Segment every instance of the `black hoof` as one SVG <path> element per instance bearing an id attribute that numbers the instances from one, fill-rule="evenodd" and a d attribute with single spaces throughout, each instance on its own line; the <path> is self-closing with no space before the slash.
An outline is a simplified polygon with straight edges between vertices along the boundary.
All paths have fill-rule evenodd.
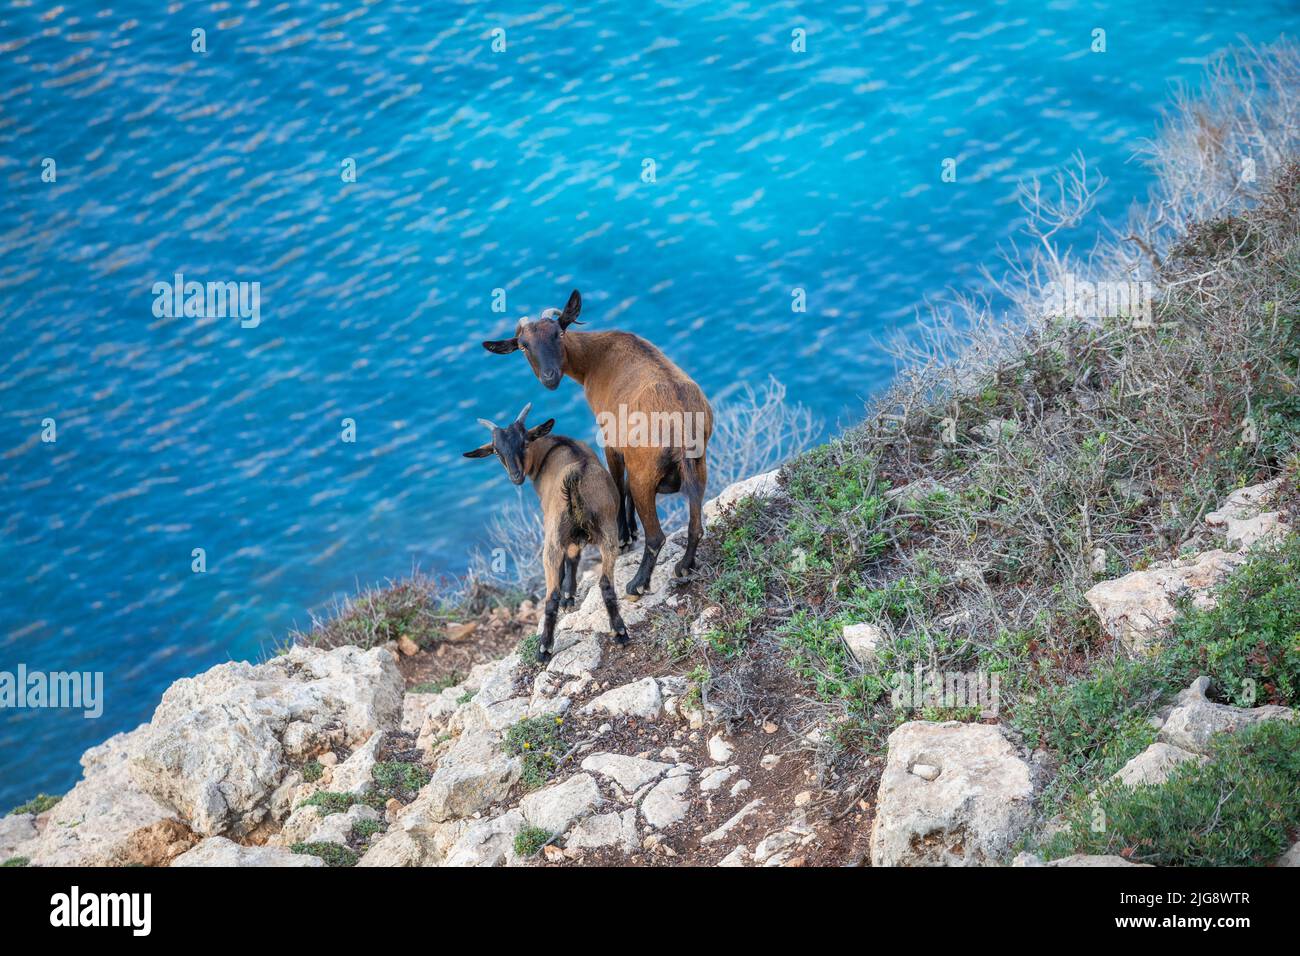
<path id="1" fill-rule="evenodd" d="M 569 596 L 562 600 L 560 604 L 560 609 L 562 610 L 575 608 L 576 602 L 574 596 Z"/>
<path id="2" fill-rule="evenodd" d="M 548 650 L 538 649 L 536 656 L 537 661 L 544 664 L 549 663 L 552 658 L 552 653 Z"/>
<path id="3" fill-rule="evenodd" d="M 621 646 L 626 646 L 629 642 L 629 635 L 624 631 L 622 632 L 614 632 L 612 636 L 615 643 Z"/>

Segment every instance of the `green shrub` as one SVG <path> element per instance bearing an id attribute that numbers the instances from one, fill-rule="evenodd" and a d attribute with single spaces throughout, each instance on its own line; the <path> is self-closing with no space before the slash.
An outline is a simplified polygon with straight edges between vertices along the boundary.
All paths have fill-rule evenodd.
<path id="1" fill-rule="evenodd" d="M 316 782 L 322 777 L 324 769 L 323 766 L 317 759 L 313 758 L 305 763 L 301 771 L 304 782 Z"/>
<path id="2" fill-rule="evenodd" d="M 1060 775 L 1053 789 L 1077 792 L 1115 771 L 1152 742 L 1156 732 L 1149 720 L 1161 703 L 1175 692 L 1178 684 L 1163 661 L 1146 659 L 1130 660 L 1122 659 L 1095 664 L 1089 677 L 1068 684 L 1045 686 L 1038 695 L 1022 701 L 1013 714 L 1010 722 L 1024 734 L 1030 747 L 1046 747 L 1058 758 Z"/>
<path id="3" fill-rule="evenodd" d="M 318 791 L 297 805 L 300 807 L 313 806 L 318 808 L 321 816 L 327 816 L 337 813 L 345 812 L 357 803 L 362 802 L 356 795 L 327 791 Z"/>
<path id="4" fill-rule="evenodd" d="M 1271 702 L 1287 705 L 1296 703 L 1300 677 L 1300 538 L 1292 537 L 1277 550 L 1256 552 L 1215 591 L 1217 604 L 1206 611 L 1184 606 L 1175 621 L 1169 641 L 1150 657 L 1099 661 L 1085 678 L 1062 684 L 1047 684 L 1018 702 L 1010 722 L 1024 733 L 1029 744 L 1048 748 L 1059 760 L 1060 774 L 1049 793 L 1047 802 L 1071 792 L 1076 795 L 1109 776 L 1154 740 L 1153 714 L 1201 674 L 1211 676 L 1215 692 L 1239 707 Z"/>
<path id="5" fill-rule="evenodd" d="M 821 618 L 809 611 L 799 610 L 776 632 L 790 655 L 790 663 L 794 670 L 811 682 L 819 699 L 827 701 L 840 701 L 848 705 L 850 713 L 861 715 L 885 694 L 886 686 L 875 673 L 864 673 L 845 646 L 841 637 L 844 625 L 851 622 L 851 617 L 843 615 Z"/>
<path id="6" fill-rule="evenodd" d="M 557 767 L 562 743 L 561 730 L 565 721 L 561 717 L 540 716 L 521 720 L 507 730 L 502 746 L 508 754 L 521 756 L 522 765 L 521 780 L 526 789 L 533 790 L 543 785 Z"/>
<path id="7" fill-rule="evenodd" d="M 514 853 L 521 858 L 527 858 L 536 855 L 547 842 L 552 838 L 552 834 L 547 830 L 533 826 L 527 826 L 518 832 L 514 839 Z"/>
<path id="8" fill-rule="evenodd" d="M 1164 866 L 1219 866 L 1266 865 L 1276 860 L 1291 844 L 1290 835 L 1300 823 L 1300 723 L 1267 720 L 1232 735 L 1219 735 L 1213 742 L 1209 761 L 1202 765 L 1190 762 L 1178 766 L 1164 784 L 1129 787 L 1109 783 L 1090 800 L 1080 800 L 1067 815 L 1069 830 L 1054 837 L 1044 850 L 1049 859 L 1074 853 L 1123 855 L 1132 861 Z"/>
<path id="9" fill-rule="evenodd" d="M 368 588 L 336 605 L 330 617 L 314 621 L 310 631 L 294 631 L 290 636 L 291 643 L 327 648 L 350 645 L 366 649 L 407 637 L 423 648 L 430 646 L 442 638 L 442 628 L 452 613 L 442 607 L 438 586 L 430 579 L 416 576 L 381 587 Z"/>
<path id="10" fill-rule="evenodd" d="M 1206 610 L 1184 608 L 1175 624 L 1169 657 L 1182 676 L 1189 680 L 1202 673 L 1212 677 L 1216 693 L 1241 707 L 1267 703 L 1289 705 L 1300 702 L 1300 536 L 1290 536 L 1278 548 L 1254 553 L 1216 592 L 1216 606 Z"/>
<path id="11" fill-rule="evenodd" d="M 59 796 L 54 796 L 41 793 L 25 803 L 15 807 L 10 811 L 10 815 L 33 814 L 39 814 L 50 810 L 63 799 Z"/>
<path id="12" fill-rule="evenodd" d="M 29 866 L 30 862 L 29 858 L 23 857 L 11 857 L 0 863 L 0 867 L 25 867 Z"/>
<path id="13" fill-rule="evenodd" d="M 541 646 L 541 635 L 536 633 L 531 633 L 520 639 L 516 646 L 515 651 L 524 667 L 529 667 L 537 662 L 537 655 Z"/>
<path id="14" fill-rule="evenodd" d="M 385 798 L 396 798 L 405 802 L 413 798 L 423 786 L 428 783 L 431 777 L 431 772 L 419 764 L 397 761 L 384 761 L 376 763 L 372 771 L 376 793 Z"/>
<path id="15" fill-rule="evenodd" d="M 384 824 L 379 820 L 364 819 L 354 822 L 351 833 L 357 840 L 364 841 L 384 829 Z"/>
<path id="16" fill-rule="evenodd" d="M 1258 424 L 1259 446 L 1278 459 L 1284 459 L 1300 449 L 1300 390 L 1274 387 L 1265 389 L 1256 401 L 1253 414 Z M 1283 377 L 1293 382 L 1300 378 L 1300 312 L 1277 308 L 1278 302 L 1268 302 L 1264 307 L 1273 321 L 1257 334 L 1263 351 L 1268 354 L 1275 371 L 1274 381 Z"/>
<path id="17" fill-rule="evenodd" d="M 787 464 L 783 470 L 787 492 L 791 500 L 791 514 L 783 537 L 782 548 L 800 561 L 792 580 L 807 594 L 826 588 L 852 587 L 853 574 L 882 555 L 888 540 L 884 527 L 888 511 L 884 498 L 877 494 L 875 461 L 851 443 L 836 441 L 814 449 Z"/>
<path id="18" fill-rule="evenodd" d="M 319 857 L 330 867 L 350 867 L 355 866 L 359 859 L 359 855 L 354 851 L 340 844 L 329 842 L 303 843 L 294 843 L 290 848 L 293 853 L 301 855 L 311 855 Z"/>

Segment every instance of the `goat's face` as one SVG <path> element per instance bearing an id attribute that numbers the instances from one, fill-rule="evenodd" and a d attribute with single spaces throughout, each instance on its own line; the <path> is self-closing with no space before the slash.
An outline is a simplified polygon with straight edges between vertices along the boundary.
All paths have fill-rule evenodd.
<path id="1" fill-rule="evenodd" d="M 484 349 L 499 354 L 506 354 L 519 350 L 523 350 L 536 377 L 549 390 L 556 390 L 563 376 L 565 364 L 564 338 L 567 327 L 577 322 L 581 309 L 581 295 L 574 289 L 563 311 L 556 316 L 548 315 L 535 319 L 524 319 L 517 324 L 515 336 L 509 339 L 483 342 Z"/>
<path id="2" fill-rule="evenodd" d="M 555 420 L 551 419 L 529 430 L 526 426 L 525 419 L 531 408 L 530 404 L 525 406 L 515 421 L 504 429 L 485 419 L 479 419 L 480 423 L 490 429 L 492 436 L 488 443 L 464 454 L 466 458 L 483 458 L 493 454 L 497 455 L 512 482 L 517 485 L 522 484 L 526 476 L 525 462 L 528 444 L 550 432 Z"/>

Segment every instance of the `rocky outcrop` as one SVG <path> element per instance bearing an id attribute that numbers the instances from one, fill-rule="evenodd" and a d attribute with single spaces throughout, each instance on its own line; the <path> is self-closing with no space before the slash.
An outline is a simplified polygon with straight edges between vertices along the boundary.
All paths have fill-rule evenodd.
<path id="1" fill-rule="evenodd" d="M 1012 845 L 1032 822 L 1035 787 L 1030 767 L 998 726 L 968 723 L 916 721 L 899 726 L 889 737 L 887 761 L 881 780 L 871 842 L 872 866 L 992 866 L 1008 858 Z"/>
<path id="2" fill-rule="evenodd" d="M 589 816 L 573 829 L 566 842 L 566 848 L 575 850 L 619 847 L 626 853 L 638 845 L 637 811 L 633 807 L 619 812 L 611 812 Z"/>
<path id="3" fill-rule="evenodd" d="M 642 817 L 649 826 L 655 828 L 663 828 L 668 827 L 684 819 L 690 808 L 690 794 L 691 782 L 687 772 L 668 777 L 654 786 L 643 799 L 641 806 Z"/>
<path id="4" fill-rule="evenodd" d="M 1174 706 L 1158 735 L 1158 741 L 1197 754 L 1209 754 L 1211 737 L 1218 733 L 1234 733 L 1251 724 L 1274 719 L 1293 720 L 1296 712 L 1289 708 L 1271 705 L 1247 709 L 1211 702 L 1207 695 L 1211 687 L 1210 679 L 1202 675 L 1189 688 L 1179 694 Z"/>
<path id="5" fill-rule="evenodd" d="M 148 728 L 144 726 L 115 736 L 82 755 L 83 778 L 41 821 L 38 834 L 15 847 L 11 855 L 27 857 L 34 866 L 87 866 L 164 865 L 197 841 L 186 822 L 173 809 L 139 787 L 129 770 L 129 761 L 144 739 Z"/>
<path id="6" fill-rule="evenodd" d="M 39 832 L 36 825 L 36 814 L 24 813 L 0 817 L 0 862 L 21 855 L 17 853 L 19 847 L 27 844 L 38 836 Z"/>
<path id="7" fill-rule="evenodd" d="M 1178 768 L 1188 764 L 1205 764 L 1209 759 L 1212 738 L 1219 733 L 1235 733 L 1253 724 L 1266 720 L 1294 720 L 1296 715 L 1292 709 L 1273 705 L 1251 708 L 1240 708 L 1211 701 L 1208 696 L 1212 688 L 1210 678 L 1202 675 L 1176 697 L 1174 704 L 1160 725 L 1156 741 L 1130 760 L 1109 779 L 1103 790 L 1116 786 L 1132 787 L 1157 786 L 1165 783 Z M 1111 861 L 1119 858 L 1078 856 L 1052 862 L 1045 865 L 1133 865 L 1128 863 L 1088 862 L 1081 861 Z M 1046 824 L 1042 836 L 1049 836 L 1066 828 L 1065 820 L 1059 816 Z M 1014 865 L 1044 865 L 1040 863 L 1018 861 Z"/>
<path id="8" fill-rule="evenodd" d="M 527 863 L 516 854 L 516 836 L 529 827 L 550 835 L 539 860 L 571 860 L 590 854 L 676 854 L 685 841 L 745 865 L 788 865 L 815 836 L 801 813 L 776 821 L 761 797 L 741 805 L 752 778 L 777 766 L 778 755 L 752 753 L 745 764 L 732 732 L 702 731 L 707 718 L 697 687 L 683 676 L 653 674 L 603 682 L 595 676 L 608 662 L 607 620 L 599 593 L 590 589 L 579 608 L 560 619 L 553 659 L 538 672 L 513 655 L 474 667 L 463 682 L 438 693 L 404 693 L 394 648 L 317 650 L 300 646 L 264 664 L 228 663 L 174 684 L 164 695 L 149 724 L 86 753 L 86 778 L 46 817 L 19 817 L 0 825 L 0 848 L 40 865 L 61 863 L 202 866 L 321 866 L 320 858 L 289 851 L 294 844 L 333 844 L 360 849 L 362 866 L 494 866 Z M 522 758 L 505 747 L 506 731 L 525 718 L 576 716 L 583 735 L 545 786 L 521 793 Z M 390 736 L 401 732 L 430 774 L 417 793 L 376 797 L 376 772 Z M 624 617 L 643 619 L 649 607 L 678 600 L 669 581 L 685 534 L 677 534 L 664 546 L 651 590 Z M 711 521 L 746 495 L 779 494 L 775 471 L 728 489 L 707 508 Z M 641 561 L 636 550 L 619 558 L 615 584 L 621 589 Z M 743 854 L 726 842 L 752 829 Z"/>
<path id="9" fill-rule="evenodd" d="M 856 623 L 843 626 L 842 633 L 843 639 L 850 652 L 859 663 L 865 665 L 875 660 L 878 649 L 885 640 L 885 633 L 881 627 L 870 623 Z"/>
<path id="10" fill-rule="evenodd" d="M 711 523 L 744 498 L 766 499 L 777 496 L 782 492 L 778 480 L 780 469 L 775 469 L 735 483 L 727 487 L 715 498 L 705 503 L 702 510 L 704 520 Z"/>
<path id="11" fill-rule="evenodd" d="M 174 867 L 320 867 L 326 865 L 319 857 L 305 854 L 295 854 L 283 848 L 273 847 L 244 846 L 223 837 L 209 837 L 178 857 L 170 864 Z"/>
<path id="12" fill-rule="evenodd" d="M 566 832 L 573 823 L 586 817 L 602 802 L 602 796 L 594 779 L 586 773 L 579 773 L 559 783 L 530 794 L 521 800 L 519 807 L 528 823 L 549 833 L 558 834 Z"/>
<path id="13" fill-rule="evenodd" d="M 1163 742 L 1156 742 L 1126 763 L 1112 778 L 1125 786 L 1157 785 L 1165 782 L 1176 767 L 1189 761 L 1203 763 L 1206 757 Z"/>
<path id="14" fill-rule="evenodd" d="M 1167 562 L 1095 585 L 1084 595 L 1100 620 L 1104 633 L 1120 642 L 1130 653 L 1144 653 L 1164 638 L 1177 615 L 1177 603 L 1182 597 L 1190 598 L 1194 606 L 1204 608 L 1214 606 L 1213 589 L 1247 560 L 1246 549 L 1281 538 L 1290 530 L 1280 512 L 1263 510 L 1275 499 L 1281 479 L 1232 492 L 1221 507 L 1205 516 L 1206 527 L 1225 536 L 1228 550 L 1216 549 Z"/>
<path id="15" fill-rule="evenodd" d="M 1187 595 L 1197 607 L 1213 607 L 1211 590 L 1246 560 L 1245 554 L 1214 550 L 1191 557 L 1159 564 L 1147 570 L 1133 572 L 1120 578 L 1098 584 L 1085 593 L 1085 597 L 1096 613 L 1106 634 L 1117 640 L 1131 653 L 1144 653 L 1163 638 L 1177 615 L 1177 601 Z"/>
<path id="16" fill-rule="evenodd" d="M 595 753 L 585 758 L 581 765 L 582 769 L 611 779 L 626 791 L 635 792 L 645 785 L 657 780 L 674 765 L 617 753 Z"/>
<path id="17" fill-rule="evenodd" d="M 519 777 L 521 769 L 518 758 L 508 756 L 501 750 L 501 735 L 491 731 L 469 731 L 459 736 L 441 758 L 432 777 L 408 811 L 419 815 L 434 823 L 466 817 L 483 810 L 505 797 Z"/>
<path id="18" fill-rule="evenodd" d="M 1283 479 L 1279 478 L 1266 483 L 1240 489 L 1231 493 L 1220 508 L 1207 514 L 1205 518 L 1206 525 L 1224 536 L 1230 550 L 1248 549 L 1259 543 L 1277 540 L 1292 531 L 1284 514 L 1271 509 L 1283 484 Z"/>
<path id="19" fill-rule="evenodd" d="M 194 678 L 179 680 L 168 689 L 131 757 L 131 775 L 137 787 L 173 809 L 197 834 L 245 837 L 291 808 L 273 797 L 293 768 L 322 752 L 359 747 L 377 732 L 396 728 L 401 717 L 403 683 L 389 652 L 379 647 L 366 652 L 350 646 L 327 651 L 296 646 L 286 654 L 260 666 L 237 662 L 220 665 Z"/>
<path id="20" fill-rule="evenodd" d="M 663 708 L 663 699 L 658 682 L 652 677 L 647 677 L 635 682 L 611 689 L 592 700 L 583 709 L 584 713 L 602 713 L 612 716 L 636 716 L 645 719 L 653 719 L 661 713 Z"/>

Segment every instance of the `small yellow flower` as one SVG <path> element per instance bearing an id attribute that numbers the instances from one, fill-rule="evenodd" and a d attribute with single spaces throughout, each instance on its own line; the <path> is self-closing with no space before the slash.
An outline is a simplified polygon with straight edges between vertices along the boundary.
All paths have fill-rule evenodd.
<path id="1" fill-rule="evenodd" d="M 523 749 L 530 749 L 531 746 L 529 742 L 524 742 L 522 745 Z"/>

